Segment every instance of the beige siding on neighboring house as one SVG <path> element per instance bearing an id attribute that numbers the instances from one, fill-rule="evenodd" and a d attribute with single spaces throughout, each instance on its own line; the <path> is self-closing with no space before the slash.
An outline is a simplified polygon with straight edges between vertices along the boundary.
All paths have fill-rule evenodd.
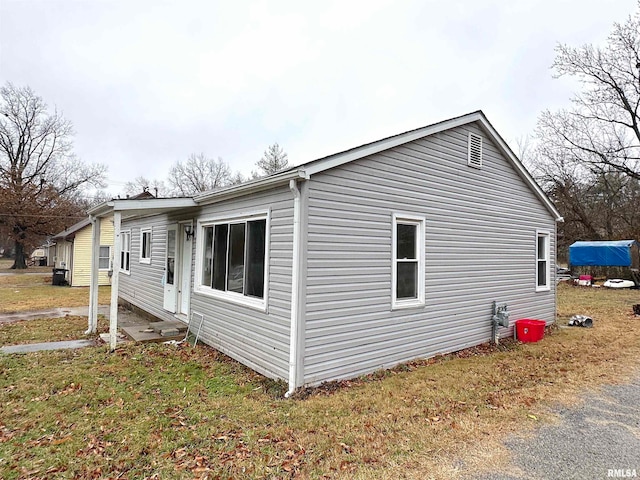
<path id="1" fill-rule="evenodd" d="M 71 267 L 71 286 L 90 286 L 92 242 L 92 226 L 89 225 L 77 232 L 73 244 L 73 261 Z M 114 228 L 112 218 L 101 218 L 100 239 L 100 246 L 111 246 L 110 256 L 113 258 L 113 250 Z M 108 273 L 108 269 L 100 269 L 99 274 L 99 285 L 110 285 L 110 280 Z"/>

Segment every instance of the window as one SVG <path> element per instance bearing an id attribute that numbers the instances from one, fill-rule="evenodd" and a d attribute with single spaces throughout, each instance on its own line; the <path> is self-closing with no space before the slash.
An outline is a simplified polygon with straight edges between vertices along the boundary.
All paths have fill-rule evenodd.
<path id="1" fill-rule="evenodd" d="M 201 247 L 201 261 L 199 291 L 216 294 L 222 294 L 231 299 L 241 300 L 246 303 L 264 307 L 266 247 L 266 229 L 267 221 L 265 217 L 254 217 L 250 219 L 203 225 L 200 236 L 203 240 Z"/>
<path id="2" fill-rule="evenodd" d="M 123 231 L 121 234 L 120 270 L 128 274 L 130 270 L 130 255 L 131 235 L 130 231 Z"/>
<path id="3" fill-rule="evenodd" d="M 151 264 L 151 243 L 152 233 L 151 229 L 142 229 L 140 239 L 140 256 L 139 260 L 141 263 Z"/>
<path id="4" fill-rule="evenodd" d="M 108 270 L 110 267 L 110 246 L 99 246 L 99 270 Z"/>
<path id="5" fill-rule="evenodd" d="M 536 241 L 536 290 L 541 291 L 550 290 L 550 263 L 549 259 L 550 255 L 550 251 L 549 242 L 550 236 L 548 232 L 542 232 L 538 231 Z"/>
<path id="6" fill-rule="evenodd" d="M 424 237 L 424 218 L 418 217 L 394 215 L 393 220 L 393 235 L 392 239 L 393 253 L 392 292 L 392 308 L 399 308 L 420 306 L 425 304 L 424 284 L 425 270 Z"/>

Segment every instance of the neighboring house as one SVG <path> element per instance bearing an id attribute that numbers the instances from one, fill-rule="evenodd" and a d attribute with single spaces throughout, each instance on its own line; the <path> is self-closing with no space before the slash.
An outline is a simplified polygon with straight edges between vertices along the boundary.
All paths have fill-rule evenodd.
<path id="1" fill-rule="evenodd" d="M 556 319 L 555 268 L 556 223 L 561 215 L 481 112 L 475 112 L 319 159 L 264 178 L 187 198 L 109 201 L 89 211 L 93 219 L 113 215 L 116 236 L 112 298 L 112 349 L 115 345 L 118 298 L 159 318 L 189 320 L 200 332 L 200 339 L 266 376 L 288 380 L 290 393 L 299 387 L 358 376 L 414 359 L 458 350 L 491 340 L 493 301 L 507 304 L 512 324 L 518 318 Z M 92 294 L 90 321 L 95 322 L 96 295 Z M 512 335 L 512 327 L 501 330 L 501 336 Z"/>
<path id="2" fill-rule="evenodd" d="M 66 230 L 54 236 L 52 240 L 56 242 L 55 247 L 54 267 L 68 270 L 66 279 L 71 286 L 89 286 L 91 274 L 92 242 L 92 233 L 91 220 L 87 218 L 77 223 Z M 112 217 L 101 218 L 101 230 L 99 250 L 99 285 L 109 285 L 112 266 L 114 233 Z M 52 246 L 50 252 L 54 250 Z"/>

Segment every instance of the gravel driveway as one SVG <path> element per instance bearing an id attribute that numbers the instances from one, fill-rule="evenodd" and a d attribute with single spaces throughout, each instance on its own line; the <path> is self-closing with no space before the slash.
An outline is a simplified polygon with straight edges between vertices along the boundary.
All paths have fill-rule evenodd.
<path id="1" fill-rule="evenodd" d="M 555 425 L 545 425 L 531 438 L 509 438 L 505 444 L 512 454 L 510 465 L 503 470 L 469 477 L 484 480 L 557 479 L 579 479 L 640 478 L 640 376 L 636 376 L 630 383 L 605 387 L 599 392 L 584 395 L 584 402 L 571 408 L 556 409 L 561 421 Z"/>

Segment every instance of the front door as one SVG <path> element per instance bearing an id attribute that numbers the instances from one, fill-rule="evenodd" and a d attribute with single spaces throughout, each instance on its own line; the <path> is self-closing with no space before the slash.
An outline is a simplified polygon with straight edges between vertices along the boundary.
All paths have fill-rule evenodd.
<path id="1" fill-rule="evenodd" d="M 179 295 L 179 309 L 178 313 L 188 316 L 189 312 L 190 291 L 191 283 L 192 248 L 192 235 L 188 235 L 187 231 L 192 232 L 192 224 L 180 224 L 181 242 L 180 256 L 181 258 L 181 265 L 178 267 L 180 272 Z"/>
<path id="2" fill-rule="evenodd" d="M 177 235 L 177 225 L 170 225 L 167 227 L 166 242 L 166 253 L 164 271 L 164 301 L 163 308 L 173 313 L 176 312 L 177 297 L 176 280 L 176 257 Z"/>

